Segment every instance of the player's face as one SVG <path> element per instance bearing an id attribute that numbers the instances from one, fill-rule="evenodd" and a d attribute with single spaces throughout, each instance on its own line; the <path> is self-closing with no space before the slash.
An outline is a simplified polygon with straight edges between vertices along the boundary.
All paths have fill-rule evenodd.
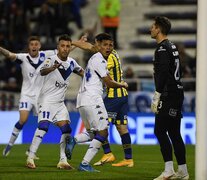
<path id="1" fill-rule="evenodd" d="M 59 40 L 58 49 L 58 56 L 59 56 L 61 60 L 66 61 L 68 56 L 70 52 L 71 46 L 71 42 L 69 41 L 61 40 L 60 42 Z"/>
<path id="2" fill-rule="evenodd" d="M 113 45 L 113 41 L 109 40 L 103 40 L 103 41 L 98 43 L 99 52 L 104 56 L 105 59 L 106 57 L 106 60 L 112 51 L 114 47 Z"/>
<path id="3" fill-rule="evenodd" d="M 29 53 L 31 57 L 37 57 L 39 53 L 39 51 L 41 47 L 41 45 L 39 41 L 37 40 L 33 40 L 29 42 L 28 47 L 28 53 Z"/>
<path id="4" fill-rule="evenodd" d="M 151 34 L 151 38 L 156 39 L 156 38 L 159 33 L 159 28 L 154 24 L 156 23 L 153 23 L 150 29 Z"/>

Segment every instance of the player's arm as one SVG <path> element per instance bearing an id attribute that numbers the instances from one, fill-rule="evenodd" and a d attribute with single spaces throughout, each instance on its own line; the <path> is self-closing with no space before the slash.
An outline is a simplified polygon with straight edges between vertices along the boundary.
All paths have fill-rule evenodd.
<path id="1" fill-rule="evenodd" d="M 159 64 L 158 62 L 155 66 L 155 81 L 156 85 L 155 83 L 156 91 L 157 91 L 161 93 L 163 90 L 166 84 L 168 76 L 169 68 L 169 66 L 170 58 L 168 53 L 167 50 L 166 51 L 162 51 L 158 52 L 159 54 Z"/>
<path id="2" fill-rule="evenodd" d="M 11 52 L 8 50 L 4 48 L 0 47 L 0 53 L 6 57 L 7 58 L 11 60 L 15 60 L 17 56 L 16 54 Z"/>
<path id="3" fill-rule="evenodd" d="M 75 71 L 73 72 L 82 77 L 84 76 L 84 70 L 82 69 L 79 71 Z"/>
<path id="4" fill-rule="evenodd" d="M 108 74 L 107 76 L 102 78 L 105 84 L 108 88 L 120 88 L 125 87 L 123 88 L 128 88 L 128 84 L 125 82 L 124 81 L 120 83 L 113 80 L 112 79 Z"/>
<path id="5" fill-rule="evenodd" d="M 56 69 L 62 64 L 60 63 L 56 63 L 55 61 L 54 65 L 50 66 L 52 67 L 47 67 L 47 65 L 46 63 L 40 71 L 41 76 L 44 76 L 50 73 Z"/>
<path id="6" fill-rule="evenodd" d="M 73 45 L 80 48 L 84 50 L 90 51 L 90 52 L 94 53 L 98 52 L 98 50 L 97 46 L 94 45 L 88 42 L 82 41 L 83 40 L 79 40 L 75 41 L 72 41 L 72 45 Z"/>
<path id="7" fill-rule="evenodd" d="M 159 112 L 158 107 L 160 100 L 161 94 L 164 88 L 167 81 L 167 79 L 169 68 L 169 62 L 170 58 L 168 52 L 167 54 L 167 49 L 162 50 L 158 50 L 159 58 L 159 63 L 157 63 L 156 62 L 154 70 L 155 68 L 155 91 L 152 100 L 151 104 L 151 108 L 152 112 L 153 112 L 157 114 Z"/>

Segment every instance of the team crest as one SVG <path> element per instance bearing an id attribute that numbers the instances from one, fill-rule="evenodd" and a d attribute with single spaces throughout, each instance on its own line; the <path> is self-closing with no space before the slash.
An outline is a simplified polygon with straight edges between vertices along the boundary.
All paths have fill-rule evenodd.
<path id="1" fill-rule="evenodd" d="M 43 56 L 39 58 L 40 61 L 44 61 L 45 60 L 45 56 L 44 58 Z"/>

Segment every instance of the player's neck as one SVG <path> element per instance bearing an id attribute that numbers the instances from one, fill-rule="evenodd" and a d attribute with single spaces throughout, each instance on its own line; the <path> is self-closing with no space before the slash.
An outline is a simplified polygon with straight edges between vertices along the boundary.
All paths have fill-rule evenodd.
<path id="1" fill-rule="evenodd" d="M 61 56 L 59 55 L 61 54 L 57 54 L 58 58 L 62 61 L 67 61 L 67 56 L 66 58 Z"/>
<path id="2" fill-rule="evenodd" d="M 158 44 L 162 42 L 162 41 L 167 39 L 167 36 L 165 35 L 160 34 L 160 36 L 159 34 L 156 38 L 156 41 Z"/>

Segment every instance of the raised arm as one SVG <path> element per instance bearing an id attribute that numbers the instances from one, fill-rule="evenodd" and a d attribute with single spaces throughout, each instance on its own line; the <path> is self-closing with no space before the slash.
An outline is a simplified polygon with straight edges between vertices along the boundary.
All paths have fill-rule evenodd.
<path id="1" fill-rule="evenodd" d="M 11 60 L 15 60 L 17 56 L 16 54 L 11 52 L 8 50 L 1 47 L 0 48 L 0 53 L 6 57 L 7 58 Z"/>
<path id="2" fill-rule="evenodd" d="M 98 50 L 96 46 L 91 44 L 91 43 L 80 40 L 76 40 L 78 41 L 72 41 L 72 45 L 73 45 L 82 49 L 85 50 L 95 53 L 99 51 Z"/>

